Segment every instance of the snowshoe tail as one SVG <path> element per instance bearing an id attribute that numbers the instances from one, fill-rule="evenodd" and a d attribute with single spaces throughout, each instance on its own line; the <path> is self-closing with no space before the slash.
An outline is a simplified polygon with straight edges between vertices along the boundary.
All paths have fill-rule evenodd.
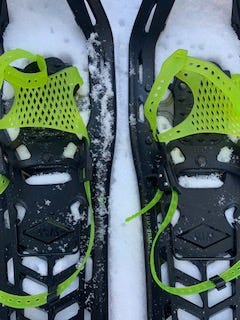
<path id="1" fill-rule="evenodd" d="M 99 1 L 79 1 L 69 0 L 68 2 L 77 23 L 83 32 L 90 48 L 88 53 L 89 61 L 89 76 L 90 92 L 89 97 L 90 117 L 86 126 L 80 114 L 81 100 L 76 100 L 77 92 L 83 81 L 76 67 L 67 65 L 59 59 L 54 57 L 46 58 L 18 49 L 6 52 L 0 58 L 1 86 L 5 80 L 10 83 L 14 90 L 14 99 L 8 100 L 1 99 L 0 140 L 1 149 L 0 204 L 1 215 L 0 224 L 0 244 L 2 272 L 0 276 L 0 319 L 29 319 L 29 309 L 33 314 L 36 307 L 44 319 L 52 320 L 69 310 L 68 319 L 108 319 L 107 243 L 109 186 L 115 134 L 115 84 L 113 46 L 111 30 L 104 11 Z M 3 48 L 3 34 L 8 22 L 7 1 L 1 1 L 1 48 Z M 21 57 L 32 61 L 23 69 L 14 68 L 10 64 Z M 39 294 L 32 293 L 34 286 L 38 287 Z M 45 179 L 43 183 L 39 182 L 41 177 Z"/>
<path id="2" fill-rule="evenodd" d="M 129 81 L 130 129 L 133 154 L 139 185 L 141 202 L 143 209 L 129 219 L 142 215 L 144 237 L 147 287 L 148 319 L 179 319 L 179 314 L 182 310 L 190 317 L 197 319 L 210 319 L 219 312 L 228 308 L 232 311 L 232 319 L 240 319 L 239 304 L 239 261 L 240 257 L 239 246 L 239 226 L 237 220 L 239 216 L 239 144 L 228 136 L 239 136 L 239 75 L 231 76 L 229 72 L 223 71 L 215 64 L 188 56 L 186 50 L 178 50 L 165 61 L 158 76 L 155 81 L 155 46 L 175 1 L 143 1 L 137 16 L 130 40 L 129 73 Z M 196 177 L 206 177 L 213 175 L 218 184 L 211 188 L 188 186 L 186 180 Z M 232 25 L 239 37 L 239 1 L 233 1 Z M 209 293 L 214 293 L 218 291 L 227 297 L 216 304 L 209 305 Z M 157 116 L 164 117 L 169 125 L 168 130 L 162 131 L 157 122 Z M 225 265 L 224 272 L 213 274 L 209 270 L 219 262 Z M 192 270 L 192 274 L 182 269 L 183 264 Z M 190 298 L 194 295 L 198 299 L 197 303 Z M 167 89 L 170 90 L 167 97 L 163 97 Z"/>

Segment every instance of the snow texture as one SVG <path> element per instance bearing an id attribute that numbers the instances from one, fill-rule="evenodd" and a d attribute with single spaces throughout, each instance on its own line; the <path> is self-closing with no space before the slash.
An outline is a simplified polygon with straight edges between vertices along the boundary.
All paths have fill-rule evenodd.
<path id="1" fill-rule="evenodd" d="M 56 262 L 53 269 L 53 275 L 55 275 L 63 271 L 69 267 L 73 265 L 78 263 L 79 261 L 79 252 L 77 252 L 77 253 L 66 256 L 56 261 Z"/>
<path id="2" fill-rule="evenodd" d="M 54 320 L 64 320 L 62 319 L 66 320 L 70 319 L 75 316 L 77 315 L 79 309 L 79 305 L 76 303 L 75 303 L 71 305 L 67 308 L 63 310 L 58 313 L 57 314 Z"/>
<path id="3" fill-rule="evenodd" d="M 70 142 L 64 149 L 63 155 L 65 158 L 69 158 L 73 159 L 75 154 L 77 150 L 77 146 L 74 143 Z"/>
<path id="4" fill-rule="evenodd" d="M 42 276 L 47 276 L 48 272 L 48 268 L 47 261 L 39 257 L 35 257 L 37 256 L 33 257 L 24 257 L 22 260 L 22 264 L 27 267 L 35 271 L 41 275 Z"/>
<path id="5" fill-rule="evenodd" d="M 181 176 L 178 178 L 179 182 L 180 185 L 185 188 L 218 188 L 222 186 L 224 184 L 223 183 L 220 178 L 219 175 L 215 174 L 210 174 L 212 175 L 208 175 L 188 176 Z"/>
<path id="6" fill-rule="evenodd" d="M 29 308 L 24 310 L 24 316 L 29 319 L 33 319 L 33 314 L 34 316 L 34 320 L 48 320 L 48 316 L 47 312 L 43 311 L 45 310 L 34 308 Z"/>
<path id="7" fill-rule="evenodd" d="M 226 146 L 222 148 L 221 149 L 217 157 L 217 160 L 220 162 L 229 163 L 231 159 L 233 151 L 233 149 L 231 148 L 229 148 Z"/>
<path id="8" fill-rule="evenodd" d="M 20 160 L 26 160 L 31 158 L 31 155 L 29 151 L 25 145 L 20 145 L 20 146 L 16 148 L 16 150 L 18 154 Z"/>
<path id="9" fill-rule="evenodd" d="M 166 131 L 167 131 L 172 128 L 172 126 L 168 119 L 166 117 L 162 116 L 158 116 L 157 119 L 157 126 L 160 133 L 162 133 Z"/>
<path id="10" fill-rule="evenodd" d="M 37 175 L 33 175 L 25 180 L 27 184 L 32 185 L 39 185 L 58 184 L 65 183 L 70 181 L 71 179 L 71 177 L 69 173 L 63 172 L 65 173 L 59 172 L 54 172 L 56 173 L 43 174 Z"/>
<path id="11" fill-rule="evenodd" d="M 17 211 L 17 213 L 18 223 L 22 222 L 22 221 L 24 217 L 26 212 L 26 208 L 24 207 L 20 204 L 16 204 L 15 207 Z"/>
<path id="12" fill-rule="evenodd" d="M 130 34 L 141 0 L 123 1 L 101 0 L 104 6 L 110 21 L 114 37 L 115 49 L 117 100 L 117 118 L 118 122 L 114 163 L 111 184 L 109 245 L 109 312 L 110 320 L 146 320 L 145 269 L 144 264 L 141 218 L 127 224 L 124 222 L 125 218 L 139 209 L 139 200 L 137 184 L 132 158 L 129 136 L 128 119 L 128 45 Z M 97 46 L 97 35 L 93 35 L 87 44 L 73 18 L 66 1 L 49 0 L 23 0 L 20 6 L 18 0 L 8 0 L 10 23 L 4 35 L 4 50 L 8 50 L 19 47 L 46 56 L 57 56 L 67 62 L 77 66 L 84 80 L 84 85 L 79 93 L 87 95 L 89 89 L 88 82 L 88 69 L 87 54 L 94 56 L 93 43 Z M 214 61 L 234 73 L 240 73 L 240 62 L 239 58 L 240 44 L 230 25 L 231 13 L 231 0 L 176 0 L 165 29 L 160 36 L 156 48 L 156 74 L 159 72 L 162 62 L 177 49 L 181 48 L 189 50 L 189 55 Z M 112 87 L 108 79 L 108 65 L 102 75 L 97 74 L 96 67 L 93 63 L 90 67 L 90 72 L 104 82 L 106 93 L 105 100 L 101 101 L 103 106 L 107 106 L 107 100 L 112 94 Z M 107 108 L 103 109 L 102 119 L 105 119 L 102 135 L 109 136 L 108 144 L 112 138 L 112 118 L 107 112 Z M 29 279 L 24 279 L 24 290 L 31 294 L 47 290 Z M 77 303 L 67 310 L 59 312 L 55 320 L 67 320 L 76 314 L 79 307 Z M 78 261 L 79 257 L 75 256 L 58 262 L 55 266 L 55 273 L 61 272 L 65 267 Z M 37 309 L 28 309 L 24 315 L 32 320 L 45 320 L 46 316 Z M 212 316 L 211 320 L 232 320 L 232 312 L 229 308 Z M 37 263 L 39 269 L 36 268 L 36 261 L 24 259 L 23 264 L 42 273 L 47 272 L 43 262 Z M 185 187 L 203 187 L 203 178 L 194 177 L 191 181 L 185 178 Z M 177 261 L 177 268 L 183 268 L 197 278 L 197 270 L 191 265 L 186 263 L 182 265 Z M 183 320 L 196 320 L 194 316 L 183 310 L 178 310 L 178 319 Z M 222 297 L 221 292 L 212 291 L 209 296 L 212 306 Z M 205 186 L 212 180 L 214 187 L 220 186 L 221 182 L 215 175 L 204 180 Z M 215 266 L 210 265 L 208 272 L 211 276 L 211 267 L 220 268 L 222 272 L 228 268 L 227 263 L 217 262 Z M 94 88 L 95 92 L 91 98 L 97 99 L 102 89 L 101 85 Z M 18 133 L 12 129 L 8 131 L 14 141 Z M 229 160 L 231 155 L 228 150 L 220 159 Z M 5 89 L 7 98 L 12 97 L 11 87 Z M 70 158 L 75 148 L 64 152 Z M 8 213 L 4 213 L 5 224 L 9 223 Z M 228 296 L 231 289 L 228 285 L 224 297 Z M 103 203 L 102 211 L 104 215 L 107 211 Z M 162 119 L 160 125 L 169 123 Z M 17 65 L 22 66 L 25 61 L 20 61 Z M 86 110 L 90 101 L 86 98 Z M 90 113 L 87 110 L 85 122 Z M 104 192 L 100 184 L 99 191 Z M 167 270 L 166 264 L 161 268 Z M 137 121 L 131 117 L 129 121 Z M 167 279 L 167 271 L 163 280 Z M 10 317 L 14 320 L 14 314 Z"/>
<path id="13" fill-rule="evenodd" d="M 177 147 L 176 147 L 170 152 L 172 160 L 175 165 L 181 163 L 183 163 L 185 159 L 185 158 L 183 154 L 179 148 Z"/>

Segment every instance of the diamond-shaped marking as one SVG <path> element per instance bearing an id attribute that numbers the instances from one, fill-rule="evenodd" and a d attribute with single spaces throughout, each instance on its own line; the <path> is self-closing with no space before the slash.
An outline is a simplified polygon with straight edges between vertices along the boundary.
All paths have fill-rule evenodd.
<path id="1" fill-rule="evenodd" d="M 30 229 L 25 231 L 25 234 L 44 243 L 49 244 L 55 241 L 61 237 L 66 235 L 66 234 L 71 232 L 72 231 L 55 221 L 46 221 L 44 222 L 39 224 Z"/>
<path id="2" fill-rule="evenodd" d="M 181 238 L 198 246 L 205 249 L 205 248 L 209 247 L 218 242 L 221 241 L 230 236 L 230 235 L 214 228 L 206 224 L 201 224 L 197 226 L 178 236 L 180 238 Z"/>

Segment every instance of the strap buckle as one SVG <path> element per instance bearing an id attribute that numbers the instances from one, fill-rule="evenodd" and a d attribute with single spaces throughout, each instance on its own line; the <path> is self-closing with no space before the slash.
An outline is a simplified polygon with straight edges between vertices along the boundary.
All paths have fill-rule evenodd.
<path id="1" fill-rule="evenodd" d="M 210 280 L 210 281 L 214 283 L 215 286 L 218 291 L 221 290 L 226 287 L 226 283 L 224 279 L 218 275 L 217 275 L 215 276 L 214 276 L 208 279 Z"/>
<path id="2" fill-rule="evenodd" d="M 51 287 L 50 289 L 47 296 L 47 303 L 52 303 L 56 301 L 59 297 L 57 294 L 57 290 L 55 286 L 54 286 L 51 291 Z"/>
<path id="3" fill-rule="evenodd" d="M 165 166 L 163 165 L 162 165 L 158 167 L 158 174 L 157 172 L 158 178 L 158 185 L 159 189 L 163 191 L 167 191 L 171 190 L 171 184 L 167 170 Z"/>

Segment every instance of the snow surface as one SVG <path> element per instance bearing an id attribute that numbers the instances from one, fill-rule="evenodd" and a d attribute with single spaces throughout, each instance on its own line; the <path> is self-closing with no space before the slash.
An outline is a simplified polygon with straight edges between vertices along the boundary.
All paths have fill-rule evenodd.
<path id="1" fill-rule="evenodd" d="M 109 310 L 110 320 L 146 320 L 146 303 L 145 280 L 141 219 L 139 218 L 130 223 L 124 223 L 125 218 L 135 212 L 140 208 L 137 184 L 132 158 L 129 138 L 128 117 L 128 45 L 130 34 L 141 0 L 122 1 L 102 0 L 111 24 L 115 43 L 116 80 L 117 90 L 117 132 L 115 153 L 111 184 L 110 215 L 109 246 Z M 177 0 L 167 22 L 166 28 L 160 37 L 156 47 L 156 75 L 159 71 L 162 63 L 173 51 L 180 48 L 189 49 L 189 55 L 214 61 L 234 73 L 240 73 L 240 62 L 239 58 L 240 44 L 230 25 L 231 11 L 231 0 Z M 89 48 L 83 40 L 84 38 L 73 18 L 66 1 L 49 0 L 23 0 L 20 7 L 18 0 L 8 0 L 10 23 L 4 36 L 4 49 L 8 50 L 19 47 L 46 56 L 57 56 L 68 62 L 77 66 L 85 82 L 80 94 L 88 94 L 88 77 L 87 54 Z M 37 269 L 37 263 L 39 273 L 46 273 L 46 265 L 44 261 L 28 260 L 24 258 L 24 264 Z M 55 266 L 55 273 L 61 272 L 67 265 L 76 263 L 79 258 L 77 254 L 71 257 L 69 261 L 59 261 Z M 75 304 L 63 313 L 59 313 L 55 320 L 67 319 L 77 313 L 79 305 Z M 183 269 L 198 278 L 197 269 L 188 262 L 178 262 L 175 263 L 180 270 Z M 33 293 L 46 290 L 25 278 L 24 287 L 26 292 Z M 25 316 L 32 320 L 45 319 L 46 315 L 34 308 L 26 311 Z M 233 317 L 231 310 L 227 309 L 210 318 L 213 320 L 229 320 Z M 223 297 L 219 292 L 212 291 L 209 296 L 212 306 Z M 178 316 L 180 320 L 193 320 L 196 318 L 182 310 L 178 310 Z M 210 265 L 209 274 L 211 273 L 211 267 L 224 270 L 229 266 L 225 263 L 219 262 L 214 265 Z M 66 157 L 71 157 L 74 152 L 74 145 L 64 152 Z M 224 297 L 229 296 L 229 285 L 225 290 Z M 7 225 L 8 221 L 7 212 L 4 216 Z M 16 136 L 16 132 L 12 129 L 12 134 Z M 13 267 L 9 261 L 9 270 Z M 95 72 L 94 65 L 90 71 Z M 224 152 L 224 160 L 228 159 Z M 10 273 L 10 281 L 14 281 Z M 107 79 L 107 72 L 103 76 Z M 105 127 L 109 134 L 109 127 Z M 108 92 L 111 94 L 111 85 Z"/>
<path id="2" fill-rule="evenodd" d="M 220 178 L 219 175 L 215 174 L 210 174 L 212 175 L 207 175 L 187 176 L 180 176 L 178 179 L 180 185 L 185 188 L 218 188 L 222 186 L 224 184 L 223 183 Z"/>

